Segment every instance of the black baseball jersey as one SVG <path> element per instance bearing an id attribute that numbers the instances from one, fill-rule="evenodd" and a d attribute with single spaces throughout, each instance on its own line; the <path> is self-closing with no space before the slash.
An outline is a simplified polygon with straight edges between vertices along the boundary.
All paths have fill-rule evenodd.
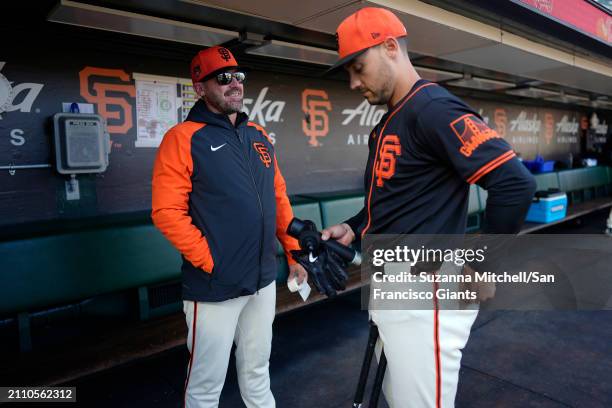
<path id="1" fill-rule="evenodd" d="M 369 141 L 369 154 L 364 178 L 365 186 L 365 208 L 355 217 L 347 222 L 362 235 L 374 233 L 396 234 L 405 233 L 436 234 L 461 234 L 466 231 L 469 185 L 478 182 L 487 174 L 508 161 L 517 160 L 511 146 L 484 122 L 482 117 L 464 102 L 437 84 L 420 79 L 407 95 L 388 111 L 371 133 Z"/>

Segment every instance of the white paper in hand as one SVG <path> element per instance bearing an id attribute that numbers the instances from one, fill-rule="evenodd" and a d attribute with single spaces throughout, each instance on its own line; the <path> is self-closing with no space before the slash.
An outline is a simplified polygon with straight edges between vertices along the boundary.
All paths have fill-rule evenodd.
<path id="1" fill-rule="evenodd" d="M 287 284 L 288 288 L 292 293 L 297 292 L 299 293 L 303 300 L 304 301 L 306 301 L 310 294 L 311 290 L 311 288 L 307 282 L 305 281 L 300 285 L 298 285 L 297 281 L 297 277 L 292 279 L 288 280 Z"/>
<path id="2" fill-rule="evenodd" d="M 304 301 L 306 301 L 308 298 L 311 292 L 311 288 L 307 281 L 304 281 L 299 287 L 299 293 L 303 300 Z"/>

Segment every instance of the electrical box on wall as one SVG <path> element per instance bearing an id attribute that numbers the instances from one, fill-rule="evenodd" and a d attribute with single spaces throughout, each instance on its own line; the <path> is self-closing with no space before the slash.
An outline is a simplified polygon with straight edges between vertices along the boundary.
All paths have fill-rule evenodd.
<path id="1" fill-rule="evenodd" d="M 105 171 L 108 165 L 109 147 L 109 137 L 104 120 L 101 116 L 93 114 L 67 113 L 56 113 L 53 119 L 54 123 L 56 166 L 58 172 L 62 174 L 100 173 Z"/>

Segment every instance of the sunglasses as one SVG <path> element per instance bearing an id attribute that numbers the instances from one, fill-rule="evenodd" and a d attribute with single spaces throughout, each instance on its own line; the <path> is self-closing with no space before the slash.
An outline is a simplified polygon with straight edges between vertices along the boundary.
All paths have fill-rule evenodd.
<path id="1" fill-rule="evenodd" d="M 216 75 L 216 80 L 219 85 L 227 85 L 231 83 L 232 82 L 232 78 L 235 78 L 238 83 L 242 83 L 244 82 L 246 78 L 246 74 L 243 72 L 224 72 Z"/>

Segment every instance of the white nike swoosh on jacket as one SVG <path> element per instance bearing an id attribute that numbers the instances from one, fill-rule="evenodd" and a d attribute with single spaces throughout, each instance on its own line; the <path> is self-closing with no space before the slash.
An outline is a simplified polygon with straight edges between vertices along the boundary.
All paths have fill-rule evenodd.
<path id="1" fill-rule="evenodd" d="M 213 152 L 218 150 L 227 144 L 225 143 L 217 147 L 213 147 L 211 144 L 211 151 L 213 151 Z"/>

